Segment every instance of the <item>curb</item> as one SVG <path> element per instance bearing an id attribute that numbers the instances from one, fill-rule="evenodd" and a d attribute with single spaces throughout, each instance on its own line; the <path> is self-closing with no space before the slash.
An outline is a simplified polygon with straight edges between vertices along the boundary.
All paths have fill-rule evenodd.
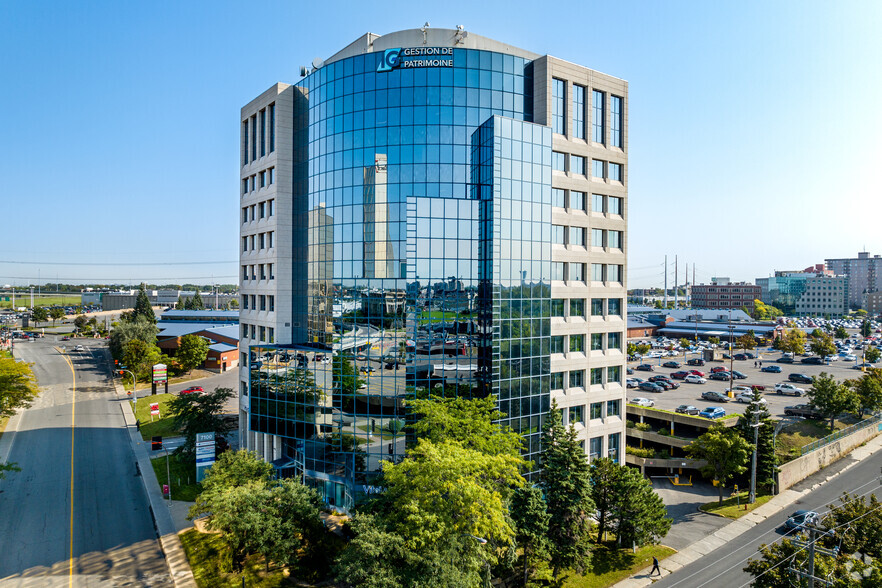
<path id="1" fill-rule="evenodd" d="M 807 494 L 830 482 L 882 448 L 882 434 L 853 450 L 850 455 L 854 458 L 854 462 L 845 467 L 837 473 L 827 477 L 812 486 L 801 491 L 796 491 L 789 489 L 774 497 L 766 503 L 678 552 L 661 561 L 662 575 L 649 577 L 650 566 L 638 571 L 631 577 L 614 584 L 612 588 L 639 588 L 650 585 L 656 580 L 671 574 L 701 558 L 716 549 L 726 544 L 766 519 L 780 512 Z"/>
<path id="2" fill-rule="evenodd" d="M 166 559 L 170 574 L 176 588 L 198 588 L 181 541 L 176 531 L 168 506 L 162 496 L 156 476 L 151 464 L 147 443 L 142 438 L 136 426 L 136 420 L 126 392 L 111 378 L 111 383 L 121 403 L 121 409 L 126 425 L 137 466 L 141 473 L 143 482 L 148 499 L 148 503 L 160 545 Z"/>

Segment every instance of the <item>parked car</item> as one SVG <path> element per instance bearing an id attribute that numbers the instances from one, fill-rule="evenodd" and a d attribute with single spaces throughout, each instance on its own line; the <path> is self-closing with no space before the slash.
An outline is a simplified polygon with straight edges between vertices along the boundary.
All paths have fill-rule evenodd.
<path id="1" fill-rule="evenodd" d="M 794 363 L 794 362 L 792 357 L 783 356 L 775 360 L 779 363 L 785 363 L 790 364 Z"/>
<path id="2" fill-rule="evenodd" d="M 679 405 L 675 410 L 676 413 L 691 415 L 698 415 L 700 411 L 697 407 L 690 405 Z"/>
<path id="3" fill-rule="evenodd" d="M 773 373 L 781 373 L 782 370 L 781 370 L 780 366 L 776 365 L 769 365 L 767 366 L 763 366 L 761 369 L 762 372 Z"/>
<path id="4" fill-rule="evenodd" d="M 742 403 L 749 404 L 757 401 L 752 391 L 750 392 L 742 392 L 736 395 L 736 401 Z M 763 404 L 767 403 L 765 398 L 760 398 L 759 403 Z"/>
<path id="5" fill-rule="evenodd" d="M 804 510 L 796 510 L 784 523 L 785 528 L 793 530 L 801 528 L 806 524 L 810 523 L 819 517 L 818 513 L 814 511 Z"/>
<path id="6" fill-rule="evenodd" d="M 684 382 L 694 384 L 705 384 L 707 380 L 700 376 L 694 374 L 690 374 L 684 378 Z"/>
<path id="7" fill-rule="evenodd" d="M 746 379 L 747 377 L 746 375 L 738 371 L 737 371 L 732 370 L 732 375 L 733 379 Z"/>
<path id="8" fill-rule="evenodd" d="M 70 339 L 70 337 L 68 336 L 64 336 L 60 339 L 63 341 L 69 341 Z"/>
<path id="9" fill-rule="evenodd" d="M 810 419 L 820 419 L 825 417 L 810 404 L 798 404 L 800 405 L 789 406 L 785 407 L 784 412 L 786 416 L 800 417 Z"/>
<path id="10" fill-rule="evenodd" d="M 732 391 L 736 394 L 743 393 L 747 393 L 752 395 L 754 391 L 754 389 L 750 387 L 741 385 L 742 386 L 734 386 L 732 387 Z"/>
<path id="11" fill-rule="evenodd" d="M 638 385 L 638 389 L 645 391 L 656 393 L 660 393 L 664 391 L 664 387 L 658 384 L 652 382 L 643 382 Z"/>
<path id="12" fill-rule="evenodd" d="M 805 395 L 805 390 L 797 387 L 790 383 L 785 382 L 776 384 L 775 389 L 776 394 L 781 395 L 786 395 L 801 396 Z"/>
<path id="13" fill-rule="evenodd" d="M 637 397 L 639 398 L 634 398 L 629 401 L 629 403 L 637 406 L 648 407 L 653 407 L 655 402 L 647 398 Z"/>
<path id="14" fill-rule="evenodd" d="M 676 389 L 680 387 L 679 383 L 675 382 L 666 376 L 664 375 L 654 376 L 648 379 L 651 382 L 667 385 L 666 389 Z"/>
<path id="15" fill-rule="evenodd" d="M 729 372 L 716 372 L 708 375 L 707 378 L 713 380 L 720 381 L 724 381 L 728 382 L 730 380 L 731 376 Z"/>
<path id="16" fill-rule="evenodd" d="M 685 379 L 689 374 L 689 372 L 685 371 L 678 371 L 670 374 L 670 377 L 674 379 Z"/>
<path id="17" fill-rule="evenodd" d="M 700 358 L 699 358 L 688 359 L 687 364 L 691 366 L 704 366 L 705 364 L 705 360 Z"/>
<path id="18" fill-rule="evenodd" d="M 634 369 L 638 371 L 654 371 L 654 366 L 650 364 L 641 364 L 637 366 Z"/>
<path id="19" fill-rule="evenodd" d="M 791 382 L 809 384 L 813 384 L 813 378 L 807 375 L 799 373 L 793 373 L 788 376 L 788 380 Z"/>
<path id="20" fill-rule="evenodd" d="M 855 355 L 849 354 L 845 354 L 847 355 L 840 355 L 841 360 L 846 361 L 856 361 L 857 357 Z"/>
<path id="21" fill-rule="evenodd" d="M 863 362 L 865 363 L 857 364 L 852 368 L 855 369 L 870 368 L 875 367 L 874 365 L 868 362 Z"/>
<path id="22" fill-rule="evenodd" d="M 85 349 L 83 345 L 76 345 L 74 349 L 74 351 L 80 352 L 85 351 Z"/>
<path id="23" fill-rule="evenodd" d="M 629 388 L 635 388 L 644 380 L 642 380 L 638 378 L 628 378 L 626 381 L 626 387 Z"/>
<path id="24" fill-rule="evenodd" d="M 734 360 L 743 361 L 748 359 L 747 355 L 745 354 L 736 354 L 733 356 Z"/>
<path id="25" fill-rule="evenodd" d="M 677 369 L 681 367 L 681 363 L 674 361 L 669 361 L 662 364 L 662 366 L 666 368 Z"/>
<path id="26" fill-rule="evenodd" d="M 722 393 L 714 391 L 706 391 L 701 394 L 701 399 L 711 401 L 717 402 L 721 402 L 725 403 L 730 401 L 730 398 L 726 395 Z"/>
<path id="27" fill-rule="evenodd" d="M 706 373 L 699 370 L 689 370 L 689 374 L 694 375 L 701 377 L 705 377 Z"/>
<path id="28" fill-rule="evenodd" d="M 183 396 L 184 395 L 196 394 L 203 393 L 204 391 L 203 387 L 199 386 L 192 386 L 179 391 L 179 395 Z"/>
<path id="29" fill-rule="evenodd" d="M 728 373 L 728 368 L 727 368 L 723 366 L 716 366 L 712 368 L 711 367 L 710 373 Z"/>
<path id="30" fill-rule="evenodd" d="M 802 359 L 800 363 L 810 365 L 824 365 L 825 363 L 824 359 L 820 357 L 816 356 L 808 357 Z"/>
<path id="31" fill-rule="evenodd" d="M 722 418 L 726 416 L 726 411 L 719 407 L 710 407 L 703 410 L 699 413 L 699 416 L 710 419 L 715 419 Z"/>

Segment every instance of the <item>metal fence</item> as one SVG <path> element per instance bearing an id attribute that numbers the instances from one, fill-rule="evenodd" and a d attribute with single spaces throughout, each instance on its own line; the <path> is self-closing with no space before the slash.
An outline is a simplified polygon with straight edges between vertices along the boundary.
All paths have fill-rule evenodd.
<path id="1" fill-rule="evenodd" d="M 819 448 L 827 445 L 858 431 L 882 422 L 882 413 L 869 418 L 850 426 L 840 430 L 834 433 L 816 441 L 803 446 L 802 451 L 803 456 Z"/>

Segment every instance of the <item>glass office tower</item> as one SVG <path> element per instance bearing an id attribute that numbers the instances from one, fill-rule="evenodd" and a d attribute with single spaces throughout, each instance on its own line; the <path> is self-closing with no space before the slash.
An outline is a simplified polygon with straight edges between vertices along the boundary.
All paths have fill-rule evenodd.
<path id="1" fill-rule="evenodd" d="M 626 83 L 552 57 L 540 56 L 458 30 L 424 29 L 361 38 L 292 85 L 277 84 L 242 109 L 242 345 L 240 438 L 286 475 L 299 475 L 322 491 L 329 504 L 344 511 L 371 491 L 382 460 L 402 460 L 409 442 L 407 400 L 430 396 L 496 396 L 506 423 L 524 436 L 524 457 L 541 470 L 539 434 L 543 417 L 555 397 L 593 454 L 617 456 L 622 435 L 625 244 Z M 619 105 L 597 121 L 597 105 L 583 99 L 587 88 Z M 273 200 L 275 215 L 256 219 L 251 205 Z M 263 156 L 262 140 L 271 134 L 277 147 Z M 261 174 L 273 168 L 274 184 L 264 187 Z M 275 127 L 268 129 L 262 113 L 272 109 Z M 269 233 L 276 234 L 272 249 L 259 247 Z M 600 231 L 600 241 L 589 242 L 588 231 Z M 596 125 L 609 130 L 596 139 Z M 565 168 L 554 165 L 561 153 Z"/>

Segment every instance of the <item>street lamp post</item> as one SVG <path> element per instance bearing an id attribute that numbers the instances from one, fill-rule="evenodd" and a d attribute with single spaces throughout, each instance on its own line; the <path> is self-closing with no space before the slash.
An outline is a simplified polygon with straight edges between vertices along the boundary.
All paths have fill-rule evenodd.
<path id="1" fill-rule="evenodd" d="M 754 444 L 752 456 L 752 465 L 750 482 L 749 503 L 752 504 L 756 502 L 756 475 L 757 465 L 758 443 L 758 431 L 760 424 L 758 411 L 752 415 L 756 418 L 755 422 L 750 425 L 754 430 Z"/>
<path id="2" fill-rule="evenodd" d="M 136 379 L 135 374 L 131 371 L 126 369 L 118 368 L 118 371 L 125 372 L 131 375 L 133 379 L 133 387 L 132 394 L 133 400 L 135 404 L 135 409 L 137 408 L 136 404 L 137 400 L 136 393 Z"/>
<path id="3" fill-rule="evenodd" d="M 734 366 L 733 339 L 734 329 L 731 323 L 731 310 L 728 318 L 729 342 L 730 367 L 729 374 L 729 382 L 730 384 L 728 394 L 729 398 L 734 398 L 733 387 L 734 378 L 733 373 Z"/>

